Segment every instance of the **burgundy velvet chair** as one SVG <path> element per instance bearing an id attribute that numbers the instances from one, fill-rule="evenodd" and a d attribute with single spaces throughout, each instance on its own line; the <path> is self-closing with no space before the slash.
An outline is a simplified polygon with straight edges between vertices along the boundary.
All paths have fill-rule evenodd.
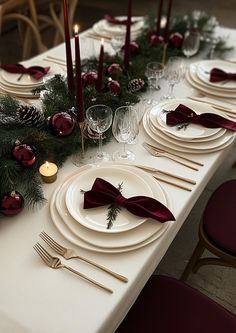
<path id="1" fill-rule="evenodd" d="M 232 267 L 236 268 L 236 180 L 229 180 L 218 187 L 211 196 L 207 204 L 203 214 L 199 229 L 199 241 L 181 277 L 181 281 L 185 281 L 191 272 L 196 273 L 199 268 L 204 265 L 218 265 Z M 201 258 L 202 255 L 205 249 L 206 249 L 216 256 L 214 257 Z"/>
<path id="2" fill-rule="evenodd" d="M 212 332 L 217 333 L 236 333 L 236 316 L 215 302 L 205 295 L 180 281 L 170 277 L 158 276 L 153 275 L 147 283 L 127 315 L 116 331 L 116 333 L 204 333 L 208 333 Z"/>

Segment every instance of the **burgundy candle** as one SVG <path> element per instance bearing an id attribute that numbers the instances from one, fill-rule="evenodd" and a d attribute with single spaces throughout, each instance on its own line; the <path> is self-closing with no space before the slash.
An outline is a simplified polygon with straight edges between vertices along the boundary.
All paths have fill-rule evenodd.
<path id="1" fill-rule="evenodd" d="M 132 0 L 129 0 L 128 7 L 127 23 L 126 30 L 125 48 L 124 49 L 124 64 L 125 68 L 128 68 L 129 64 L 130 52 L 130 35 L 131 25 L 132 7 Z"/>
<path id="2" fill-rule="evenodd" d="M 80 50 L 79 41 L 78 26 L 77 24 L 74 28 L 75 36 L 74 34 L 75 48 L 75 53 L 76 73 L 76 103 L 77 115 L 77 119 L 78 123 L 83 122 L 84 120 L 84 113 L 83 94 L 82 82 L 81 73 L 81 67 Z"/>
<path id="3" fill-rule="evenodd" d="M 70 36 L 69 30 L 68 15 L 68 9 L 67 0 L 63 0 L 63 4 L 64 24 L 64 31 L 65 37 L 66 55 L 67 75 L 68 88 L 72 93 L 74 89 L 73 68 L 72 57 L 71 51 Z"/>
<path id="4" fill-rule="evenodd" d="M 161 21 L 162 14 L 163 0 L 160 0 L 159 7 L 158 15 L 157 20 L 156 33 L 158 37 L 160 35 L 160 31 Z"/>
<path id="5" fill-rule="evenodd" d="M 96 89 L 99 93 L 102 89 L 103 79 L 103 73 L 104 67 L 103 69 L 104 53 L 104 39 L 102 38 L 101 40 L 100 51 L 98 67 L 98 75 L 96 85 Z"/>
<path id="6" fill-rule="evenodd" d="M 169 31 L 170 17 L 171 13 L 172 3 L 173 0 L 169 0 L 167 15 L 167 19 L 165 29 L 165 33 L 164 37 L 165 43 L 168 43 Z"/>

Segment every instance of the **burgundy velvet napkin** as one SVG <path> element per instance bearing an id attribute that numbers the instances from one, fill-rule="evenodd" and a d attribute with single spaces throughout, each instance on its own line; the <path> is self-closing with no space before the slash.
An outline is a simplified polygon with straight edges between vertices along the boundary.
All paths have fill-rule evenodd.
<path id="1" fill-rule="evenodd" d="M 129 198 L 125 198 L 118 189 L 111 184 L 105 180 L 100 178 L 96 178 L 91 190 L 85 192 L 84 197 L 84 209 L 98 207 L 115 203 L 120 206 L 124 207 L 130 212 L 135 215 L 142 217 L 147 217 L 152 218 L 161 222 L 165 222 L 171 220 L 175 220 L 173 214 L 161 203 L 156 200 L 156 199 L 145 196 L 137 196 Z"/>
<path id="2" fill-rule="evenodd" d="M 103 16 L 105 17 L 104 18 L 108 23 L 120 25 L 126 25 L 127 23 L 127 19 L 123 19 L 123 20 L 115 18 L 113 16 L 107 14 Z M 133 24 L 137 21 L 132 21 L 131 24 Z"/>
<path id="3" fill-rule="evenodd" d="M 196 114 L 193 110 L 182 104 L 181 104 L 173 111 L 168 112 L 166 116 L 166 121 L 167 125 L 172 126 L 184 123 L 192 123 L 201 125 L 208 128 L 225 128 L 234 131 L 236 131 L 236 122 L 233 121 L 225 118 L 222 116 L 212 113 L 208 113 Z"/>
<path id="4" fill-rule="evenodd" d="M 236 73 L 229 73 L 217 68 L 213 68 L 210 72 L 210 82 L 219 82 L 229 80 L 235 80 L 236 82 Z"/>
<path id="5" fill-rule="evenodd" d="M 6 71 L 11 73 L 28 74 L 36 80 L 38 80 L 42 78 L 43 76 L 47 74 L 50 68 L 50 67 L 33 66 L 26 68 L 28 67 L 25 67 L 21 64 L 5 64 L 1 65 L 0 64 L 0 68 L 1 68 Z"/>

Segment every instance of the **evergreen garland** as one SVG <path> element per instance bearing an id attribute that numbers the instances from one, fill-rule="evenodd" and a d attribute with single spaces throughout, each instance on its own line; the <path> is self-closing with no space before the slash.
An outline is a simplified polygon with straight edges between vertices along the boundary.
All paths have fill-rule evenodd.
<path id="1" fill-rule="evenodd" d="M 14 98 L 7 96 L 0 97 L 0 176 L 0 199 L 4 193 L 14 190 L 20 191 L 25 200 L 26 206 L 32 207 L 45 202 L 41 180 L 38 171 L 40 165 L 46 160 L 54 161 L 60 168 L 68 157 L 80 150 L 81 134 L 79 129 L 74 130 L 70 136 L 64 137 L 57 136 L 51 131 L 48 120 L 53 115 L 58 112 L 68 112 L 76 121 L 75 102 L 75 96 L 68 91 L 67 82 L 61 75 L 55 75 L 42 86 L 32 92 L 36 94 L 40 93 L 41 109 L 44 113 L 45 119 L 39 129 L 32 123 L 23 124 L 17 110 L 22 110 L 22 104 Z M 123 65 L 123 56 L 118 54 L 113 56 L 105 54 L 104 65 L 105 70 L 103 83 L 104 89 L 98 94 L 94 85 L 84 83 L 84 105 L 85 109 L 94 104 L 105 104 L 111 107 L 114 112 L 117 107 L 127 104 L 136 104 L 139 100 L 139 93 L 145 91 L 147 86 L 147 79 L 145 75 L 145 66 L 149 61 L 162 61 L 163 44 L 151 45 L 148 37 L 155 32 L 155 18 L 149 15 L 146 20 L 145 28 L 136 41 L 138 48 L 131 56 L 129 70 L 124 70 Z M 29 168 L 22 167 L 12 156 L 12 150 L 17 140 L 34 148 L 37 161 Z M 201 48 L 206 47 L 206 41 L 210 39 L 216 25 L 216 21 L 204 13 L 199 13 L 197 22 L 199 31 L 203 37 Z M 185 16 L 177 16 L 172 19 L 171 33 L 178 32 L 183 35 L 186 31 L 189 23 L 197 19 L 193 13 Z M 82 69 L 85 73 L 97 71 L 97 59 L 91 57 Z M 167 57 L 175 55 L 182 55 L 181 49 L 169 46 L 167 50 Z M 121 92 L 112 91 L 109 87 L 109 80 L 117 81 Z M 130 89 L 132 80 L 144 83 L 137 92 Z M 108 69 L 111 64 L 118 64 L 123 70 L 109 74 Z M 228 50 L 223 41 L 219 39 L 215 48 L 221 52 Z M 85 141 L 86 147 L 97 145 L 97 140 L 87 136 Z M 111 130 L 107 130 L 105 140 L 109 141 L 111 137 Z"/>

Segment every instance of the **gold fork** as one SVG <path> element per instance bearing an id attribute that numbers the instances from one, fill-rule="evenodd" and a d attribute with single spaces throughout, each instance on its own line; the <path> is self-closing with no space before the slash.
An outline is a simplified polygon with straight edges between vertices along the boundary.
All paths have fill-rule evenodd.
<path id="1" fill-rule="evenodd" d="M 57 257 L 52 256 L 48 251 L 46 251 L 40 243 L 36 243 L 33 247 L 38 254 L 45 263 L 51 268 L 58 269 L 60 268 L 64 268 L 78 275 L 82 278 L 99 287 L 111 293 L 113 293 L 113 290 L 100 283 L 95 280 L 88 277 L 82 273 L 79 272 L 70 267 L 63 264 L 62 264 L 61 260 Z"/>
<path id="2" fill-rule="evenodd" d="M 64 247 L 57 242 L 45 232 L 41 232 L 39 236 L 56 252 L 62 256 L 66 259 L 73 259 L 71 258 L 79 259 L 88 263 L 106 272 L 116 278 L 124 282 L 128 282 L 128 278 L 115 272 L 114 272 L 107 268 L 79 255 L 75 253 L 75 251 L 71 249 L 68 249 Z"/>

